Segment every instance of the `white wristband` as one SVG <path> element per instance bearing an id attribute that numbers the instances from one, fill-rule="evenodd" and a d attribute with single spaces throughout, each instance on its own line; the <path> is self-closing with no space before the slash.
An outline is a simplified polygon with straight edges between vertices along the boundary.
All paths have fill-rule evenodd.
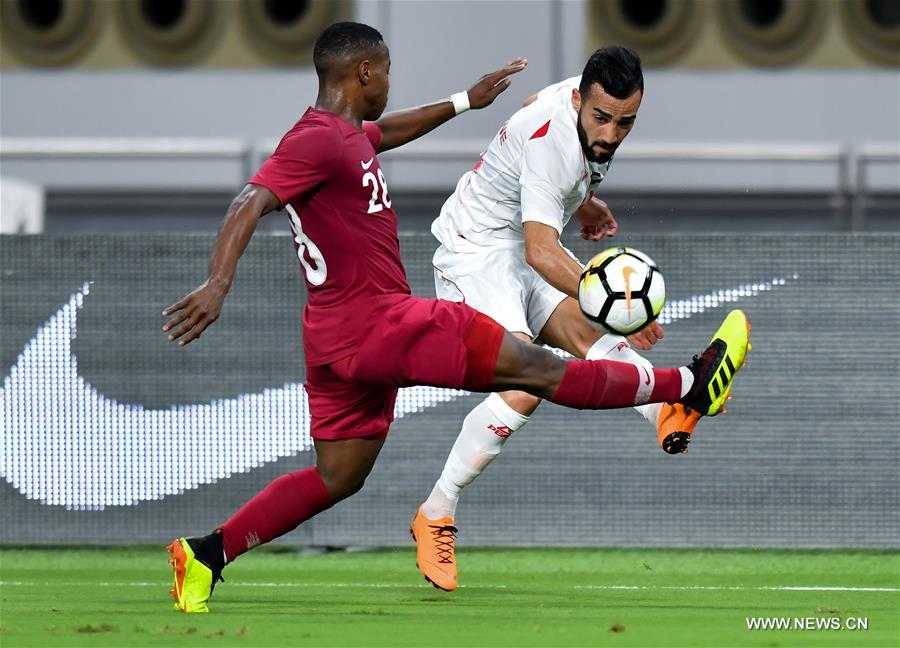
<path id="1" fill-rule="evenodd" d="M 458 115 L 470 109 L 469 97 L 467 91 L 463 91 L 451 95 L 450 100 L 453 104 L 455 110 L 455 114 Z"/>

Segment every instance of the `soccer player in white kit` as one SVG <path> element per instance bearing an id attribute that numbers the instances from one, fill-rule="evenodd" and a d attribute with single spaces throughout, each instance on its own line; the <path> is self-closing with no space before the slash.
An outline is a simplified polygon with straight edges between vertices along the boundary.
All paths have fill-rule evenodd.
<path id="1" fill-rule="evenodd" d="M 576 296 L 582 265 L 560 242 L 560 234 L 573 213 L 580 220 L 582 237 L 597 241 L 616 232 L 616 222 L 607 206 L 593 194 L 608 172 L 615 150 L 633 126 L 643 94 L 643 80 L 639 56 L 628 48 L 610 47 L 598 49 L 588 61 L 582 75 L 550 86 L 528 100 L 496 134 L 476 166 L 462 177 L 431 228 L 440 243 L 433 260 L 438 298 L 468 303 L 526 341 L 537 340 L 581 358 L 617 360 L 650 367 L 650 362 L 633 351 L 629 343 L 647 350 L 664 334 L 657 322 L 629 339 L 596 331 L 581 314 Z M 523 392 L 491 394 L 468 414 L 440 477 L 413 520 L 411 531 L 416 539 L 418 566 L 428 580 L 441 589 L 452 590 L 457 586 L 454 519 L 459 493 L 498 455 L 507 438 L 526 424 L 541 399 Z M 662 448 L 673 455 L 685 451 L 699 414 L 680 405 L 657 404 L 635 407 L 656 428 Z"/>

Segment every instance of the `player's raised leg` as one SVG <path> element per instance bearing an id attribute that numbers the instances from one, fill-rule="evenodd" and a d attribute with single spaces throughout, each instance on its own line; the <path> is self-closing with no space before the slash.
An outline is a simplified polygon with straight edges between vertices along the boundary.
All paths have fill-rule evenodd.
<path id="1" fill-rule="evenodd" d="M 646 368 L 615 361 L 572 360 L 565 362 L 546 350 L 525 344 L 510 335 L 505 336 L 498 357 L 493 378 L 493 389 L 518 388 L 561 405 L 578 409 L 612 409 L 657 402 L 680 403 L 700 412 L 703 416 L 713 416 L 721 412 L 729 396 L 734 377 L 744 363 L 749 344 L 749 324 L 743 312 L 735 309 L 726 318 L 713 337 L 708 347 L 688 365 L 676 368 Z"/>

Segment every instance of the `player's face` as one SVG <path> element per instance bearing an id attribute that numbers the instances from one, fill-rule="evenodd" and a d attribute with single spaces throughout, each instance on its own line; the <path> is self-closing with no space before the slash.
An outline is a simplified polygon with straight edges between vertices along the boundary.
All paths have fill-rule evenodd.
<path id="1" fill-rule="evenodd" d="M 616 149 L 633 127 L 642 96 L 638 90 L 626 99 L 618 99 L 606 93 L 600 84 L 594 82 L 587 96 L 581 96 L 576 89 L 573 93 L 573 105 L 578 113 L 577 128 L 581 144 L 587 159 L 592 162 L 604 163 L 610 160 Z"/>
<path id="2" fill-rule="evenodd" d="M 366 88 L 366 98 L 370 111 L 364 118 L 369 121 L 377 120 L 384 111 L 387 103 L 389 90 L 389 74 L 391 62 L 388 47 L 382 43 L 381 51 L 370 60 L 369 73 L 369 82 Z"/>

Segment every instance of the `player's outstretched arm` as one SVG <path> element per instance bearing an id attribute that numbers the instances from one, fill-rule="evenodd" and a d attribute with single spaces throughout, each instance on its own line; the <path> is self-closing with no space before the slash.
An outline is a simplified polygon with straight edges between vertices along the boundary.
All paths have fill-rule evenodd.
<path id="1" fill-rule="evenodd" d="M 237 264 L 254 232 L 261 217 L 280 206 L 279 201 L 271 191 L 263 187 L 249 184 L 232 201 L 218 235 L 210 261 L 208 280 L 179 301 L 165 309 L 161 314 L 165 317 L 173 316 L 163 327 L 163 331 L 170 332 L 168 338 L 183 346 L 200 337 L 204 330 L 218 318 L 225 297 L 230 289 Z"/>
<path id="2" fill-rule="evenodd" d="M 464 102 L 469 104 L 458 107 L 452 100 L 446 100 L 383 115 L 376 123 L 382 131 L 382 139 L 377 152 L 389 150 L 398 147 L 424 135 L 466 109 L 480 109 L 489 105 L 511 85 L 510 76 L 524 70 L 527 65 L 527 59 L 517 58 L 504 67 L 480 78 L 465 94 Z"/>

